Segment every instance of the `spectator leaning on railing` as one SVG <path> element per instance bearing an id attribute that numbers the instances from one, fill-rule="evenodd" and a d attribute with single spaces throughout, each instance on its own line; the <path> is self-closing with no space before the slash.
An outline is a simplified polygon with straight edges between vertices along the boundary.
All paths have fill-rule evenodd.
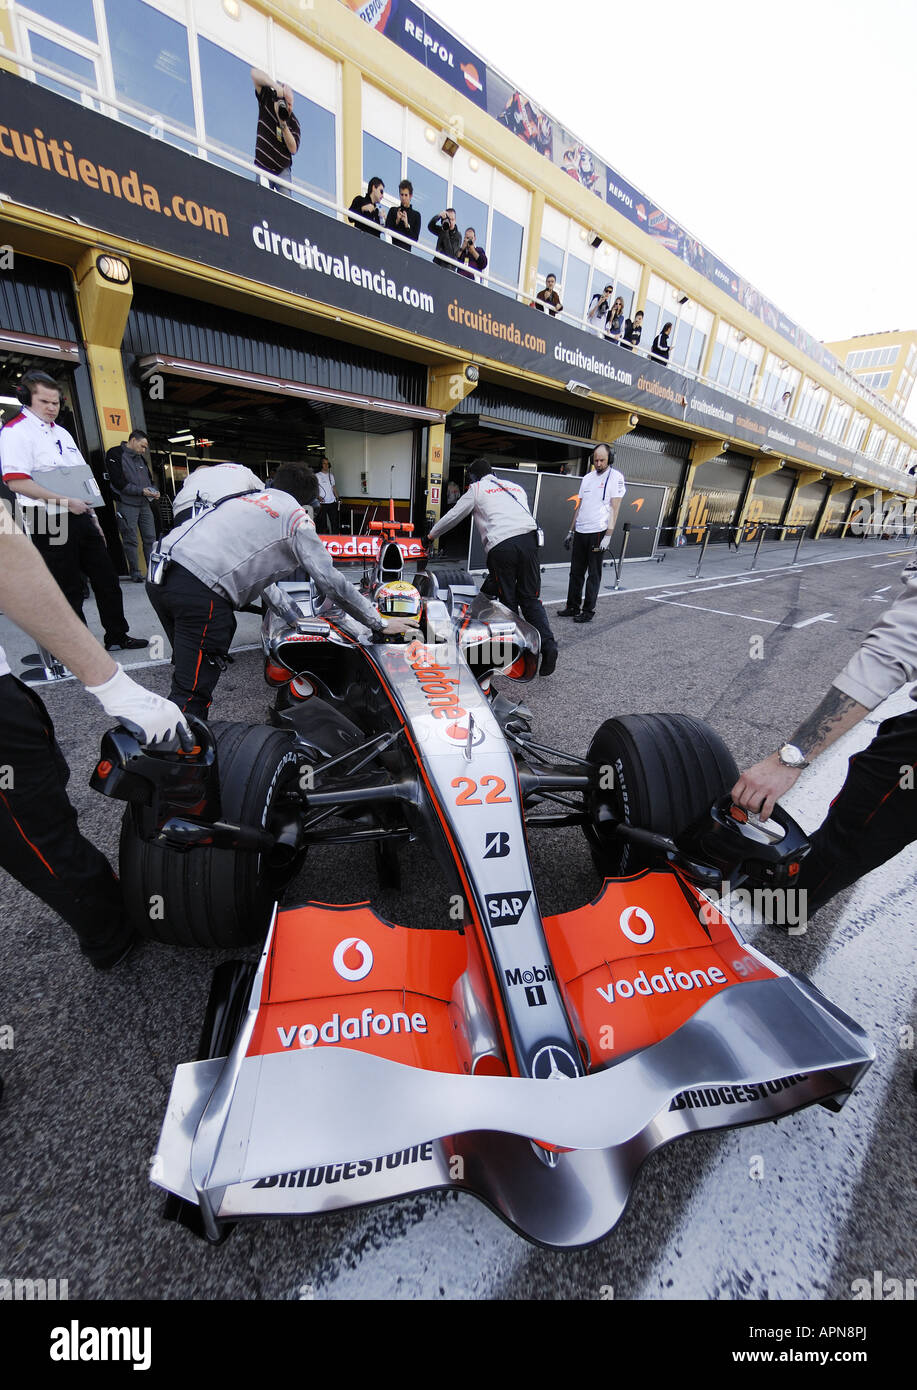
<path id="1" fill-rule="evenodd" d="M 628 317 L 625 322 L 623 337 L 620 346 L 632 351 L 640 344 L 644 316 L 643 311 L 637 311 L 632 319 Z"/>
<path id="2" fill-rule="evenodd" d="M 462 238 L 456 223 L 456 214 L 454 208 L 448 208 L 442 213 L 432 218 L 428 224 L 428 230 L 437 237 L 436 250 L 440 255 L 434 258 L 434 263 L 450 270 L 456 269 L 452 264 L 439 258 L 441 256 L 447 256 L 456 260 L 462 245 Z"/>
<path id="3" fill-rule="evenodd" d="M 289 177 L 293 156 L 297 153 L 301 139 L 301 130 L 298 120 L 293 113 L 294 93 L 288 85 L 276 83 L 263 71 L 253 68 L 251 72 L 258 103 L 258 118 L 254 164 L 267 175 Z M 271 176 L 265 181 L 276 191 L 289 195 L 289 190 Z"/>
<path id="4" fill-rule="evenodd" d="M 411 242 L 417 242 L 421 225 L 420 213 L 412 205 L 413 187 L 410 181 L 405 179 L 399 185 L 400 204 L 389 209 L 386 218 L 385 227 L 392 235 L 392 243 L 409 252 L 413 251 Z"/>
<path id="5" fill-rule="evenodd" d="M 351 222 L 361 230 L 376 237 L 381 237 L 385 221 L 380 203 L 384 193 L 384 184 L 382 178 L 374 177 L 369 180 L 366 194 L 356 196 L 350 204 L 349 213 L 357 215 L 350 218 Z M 365 225 L 367 221 L 376 223 L 376 227 Z M 357 220 L 361 218 L 366 221 Z"/>
<path id="6" fill-rule="evenodd" d="M 606 325 L 611 313 L 612 297 L 614 290 L 613 285 L 607 284 L 600 295 L 597 291 L 592 297 L 587 312 L 587 321 L 600 336 L 606 336 Z"/>
<path id="7" fill-rule="evenodd" d="M 669 359 L 670 347 L 669 336 L 673 328 L 673 322 L 667 322 L 653 341 L 651 353 L 652 360 L 667 364 Z"/>
<path id="8" fill-rule="evenodd" d="M 554 317 L 563 310 L 563 305 L 556 290 L 556 276 L 550 273 L 546 278 L 545 288 L 536 295 L 533 307 Z"/>

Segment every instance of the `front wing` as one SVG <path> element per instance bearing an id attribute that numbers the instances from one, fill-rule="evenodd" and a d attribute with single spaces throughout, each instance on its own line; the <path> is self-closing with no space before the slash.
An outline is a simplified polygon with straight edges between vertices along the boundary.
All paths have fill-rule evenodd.
<path id="1" fill-rule="evenodd" d="M 249 1009 L 228 1057 L 181 1065 L 177 1070 L 152 1175 L 157 1184 L 199 1206 L 206 1231 L 216 1239 L 222 1222 L 248 1217 L 314 1214 L 438 1188 L 458 1188 L 477 1195 L 526 1237 L 552 1248 L 572 1248 L 600 1239 L 615 1225 L 626 1205 L 635 1173 L 648 1154 L 684 1133 L 769 1120 L 820 1100 L 844 1102 L 875 1056 L 862 1030 L 802 977 L 787 974 L 743 944 L 747 958 L 760 963 L 755 978 L 737 979 L 700 999 L 688 1017 L 672 1016 L 667 1035 L 622 1053 L 588 1076 L 571 1079 L 554 1070 L 560 1086 L 521 1077 L 468 1074 L 473 1049 L 463 1017 L 462 934 L 391 927 L 363 907 L 330 910 L 308 907 L 277 915 L 252 988 Z M 323 930 L 349 983 L 312 973 L 311 1022 L 296 979 L 305 942 L 321 942 Z M 580 942 L 599 903 L 547 923 L 556 941 L 565 924 L 580 926 L 570 937 Z M 585 972 L 552 943 L 552 954 L 559 970 Z M 643 954 L 629 947 L 629 958 L 655 970 Z M 367 958 L 374 973 L 374 990 L 366 991 Z M 575 980 L 564 979 L 568 997 L 575 997 Z"/>

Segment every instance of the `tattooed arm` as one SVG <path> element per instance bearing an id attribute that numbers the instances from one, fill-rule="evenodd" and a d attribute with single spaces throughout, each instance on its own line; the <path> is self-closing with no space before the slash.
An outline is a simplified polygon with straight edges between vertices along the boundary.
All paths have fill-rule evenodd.
<path id="1" fill-rule="evenodd" d="M 799 748 L 810 762 L 863 718 L 869 709 L 833 685 L 817 707 L 790 737 L 788 742 Z M 775 802 L 793 786 L 800 774 L 800 770 L 783 766 L 776 752 L 743 773 L 732 790 L 733 799 L 738 804 L 767 818 L 771 815 Z"/>

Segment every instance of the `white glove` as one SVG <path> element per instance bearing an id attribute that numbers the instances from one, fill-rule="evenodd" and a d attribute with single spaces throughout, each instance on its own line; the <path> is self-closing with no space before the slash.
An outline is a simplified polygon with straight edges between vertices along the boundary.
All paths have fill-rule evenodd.
<path id="1" fill-rule="evenodd" d="M 611 537 L 606 532 L 601 541 L 599 547 L 600 551 L 606 551 L 610 544 Z"/>
<path id="2" fill-rule="evenodd" d="M 118 665 L 115 675 L 102 685 L 84 688 L 98 699 L 107 714 L 141 738 L 143 742 L 170 741 L 177 738 L 186 752 L 193 747 L 194 739 L 178 707 L 173 703 L 157 695 L 138 684 Z"/>

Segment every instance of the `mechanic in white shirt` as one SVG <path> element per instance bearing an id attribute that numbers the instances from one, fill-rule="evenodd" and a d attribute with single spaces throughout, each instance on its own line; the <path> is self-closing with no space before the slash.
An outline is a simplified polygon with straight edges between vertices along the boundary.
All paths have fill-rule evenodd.
<path id="1" fill-rule="evenodd" d="M 173 526 L 180 525 L 194 514 L 196 506 L 198 511 L 226 497 L 264 489 L 265 485 L 261 479 L 244 465 L 228 462 L 222 464 L 200 465 L 188 476 L 176 495 L 172 504 Z"/>
<path id="2" fill-rule="evenodd" d="M 486 554 L 488 570 L 495 582 L 500 601 L 514 613 L 519 613 L 542 634 L 540 675 L 550 675 L 556 667 L 558 648 L 540 597 L 540 572 L 537 524 L 531 513 L 525 491 L 519 484 L 494 476 L 486 458 L 478 458 L 468 467 L 469 485 L 465 493 L 428 533 L 428 543 L 451 529 L 467 516 L 473 514 Z"/>
<path id="3" fill-rule="evenodd" d="M 111 969 L 131 950 L 135 937 L 126 920 L 120 885 L 106 858 L 79 832 L 76 812 L 66 796 L 69 768 L 55 740 L 52 721 L 37 694 L 11 674 L 4 652 L 0 647 L 0 767 L 8 773 L 0 781 L 0 867 L 59 914 L 75 930 L 83 954 L 97 970 Z M 144 742 L 177 738 L 188 748 L 194 741 L 176 706 L 136 684 L 107 653 L 71 609 L 34 545 L 13 520 L 10 500 L 0 507 L 0 607 L 6 616 L 63 661 L 113 720 L 132 727 Z"/>
<path id="4" fill-rule="evenodd" d="M 43 372 L 31 371 L 24 374 L 17 393 L 25 409 L 0 429 L 0 464 L 3 480 L 33 514 L 31 523 L 32 539 L 77 616 L 82 618 L 83 588 L 82 573 L 89 579 L 97 604 L 107 650 L 131 650 L 146 647 L 146 641 L 129 636 L 119 581 L 90 503 L 65 497 L 41 484 L 42 473 L 85 463 L 70 433 L 55 423 L 60 409 L 60 390 L 55 380 Z"/>
<path id="5" fill-rule="evenodd" d="M 339 499 L 336 489 L 335 479 L 328 457 L 322 456 L 321 469 L 316 474 L 320 491 L 315 519 L 316 529 L 323 534 L 336 535 L 340 530 L 339 509 Z"/>
<path id="6" fill-rule="evenodd" d="M 611 466 L 611 454 L 607 445 L 603 443 L 597 446 L 592 455 L 593 471 L 587 473 L 580 486 L 572 528 L 564 542 L 568 549 L 572 542 L 572 556 L 566 603 L 557 616 L 572 617 L 577 624 L 592 621 L 600 585 L 604 552 L 608 549 L 622 499 L 627 491 L 623 474 Z M 584 578 L 586 582 L 584 601 L 582 597 Z"/>

